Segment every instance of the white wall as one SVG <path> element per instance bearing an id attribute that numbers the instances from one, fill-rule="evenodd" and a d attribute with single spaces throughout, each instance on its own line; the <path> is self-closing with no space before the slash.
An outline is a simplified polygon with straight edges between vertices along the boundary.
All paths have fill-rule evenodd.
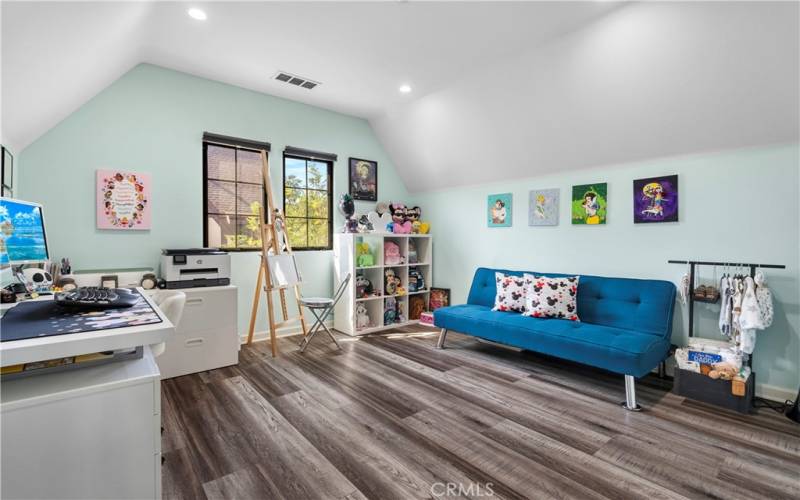
<path id="1" fill-rule="evenodd" d="M 461 79 L 371 122 L 410 190 L 415 191 L 515 178 L 680 154 L 796 141 L 800 130 L 800 5 L 796 2 L 638 2 L 620 8 L 577 31 L 561 37 L 540 48 L 525 49 L 490 66 L 476 67 Z"/>
<path id="2" fill-rule="evenodd" d="M 769 330 L 759 333 L 754 360 L 760 392 L 793 399 L 800 384 L 800 201 L 800 148 L 796 145 L 661 159 L 516 180 L 501 180 L 483 185 L 437 191 L 416 196 L 423 209 L 423 219 L 433 222 L 435 270 L 434 286 L 451 288 L 453 303 L 464 303 L 475 268 L 482 266 L 548 272 L 663 279 L 677 283 L 687 268 L 666 263 L 670 259 L 771 263 L 787 265 L 787 270 L 766 272 L 775 300 L 775 322 Z M 668 174 L 679 174 L 679 223 L 632 224 L 632 180 Z M 572 185 L 608 182 L 608 224 L 603 226 L 571 226 L 569 209 Z M 528 227 L 528 190 L 560 188 L 560 225 L 553 227 Z M 486 212 L 487 195 L 513 192 L 513 228 L 488 228 Z M 697 336 L 719 338 L 716 325 L 718 306 L 698 304 Z M 679 306 L 675 315 L 673 343 L 682 345 L 686 339 L 688 310 Z M 705 272 L 702 278 L 712 282 L 713 272 Z"/>

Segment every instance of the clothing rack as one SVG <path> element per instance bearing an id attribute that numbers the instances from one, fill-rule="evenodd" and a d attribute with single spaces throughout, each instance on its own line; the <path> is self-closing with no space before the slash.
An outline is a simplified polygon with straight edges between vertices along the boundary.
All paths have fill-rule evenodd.
<path id="1" fill-rule="evenodd" d="M 750 272 L 750 277 L 753 278 L 757 269 L 785 269 L 786 265 L 772 264 L 742 263 L 730 262 L 694 261 L 690 260 L 668 260 L 668 264 L 687 264 L 690 266 L 689 277 L 689 291 L 688 295 L 689 313 L 689 319 L 688 336 L 693 338 L 694 312 L 694 303 L 696 300 L 694 296 L 694 285 L 697 266 L 718 266 L 736 268 L 749 268 Z"/>
<path id="2" fill-rule="evenodd" d="M 694 285 L 697 266 L 718 266 L 732 268 L 749 268 L 751 278 L 754 278 L 757 269 L 785 269 L 786 265 L 774 264 L 740 263 L 734 262 L 690 261 L 692 260 L 668 260 L 668 264 L 688 264 L 690 268 L 689 273 L 689 288 L 688 293 L 689 315 L 689 321 L 688 336 L 693 337 L 694 313 L 694 302 L 701 300 L 696 300 L 694 294 Z M 753 405 L 757 407 L 764 406 L 774 409 L 783 413 L 783 407 L 779 408 L 774 406 L 765 399 L 753 397 Z M 752 354 L 747 356 L 746 364 L 752 368 Z M 752 372 L 752 378 L 756 374 Z M 756 403 L 760 400 L 760 404 Z"/>

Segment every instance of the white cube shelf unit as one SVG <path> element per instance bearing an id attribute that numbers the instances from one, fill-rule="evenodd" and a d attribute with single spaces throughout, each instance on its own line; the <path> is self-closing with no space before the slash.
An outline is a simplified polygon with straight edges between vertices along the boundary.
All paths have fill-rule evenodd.
<path id="1" fill-rule="evenodd" d="M 347 233 L 338 233 L 334 237 L 335 288 L 349 272 L 352 278 L 343 296 L 334 310 L 334 328 L 346 334 L 354 336 L 367 334 L 418 323 L 418 319 L 413 320 L 409 319 L 409 297 L 419 296 L 423 298 L 426 310 L 429 299 L 429 292 L 432 282 L 432 235 L 411 234 Z M 387 269 L 392 269 L 400 279 L 400 285 L 408 292 L 402 295 L 387 294 L 385 289 L 384 274 Z M 403 316 L 403 321 L 384 324 L 384 312 L 387 301 L 394 299 L 398 303 Z M 384 250 L 387 241 L 398 244 L 403 261 L 401 264 L 385 264 L 384 259 Z M 374 258 L 374 266 L 358 266 L 357 257 L 357 245 L 361 243 L 368 243 Z M 359 275 L 363 275 L 373 284 L 374 294 L 366 297 L 357 296 L 356 277 Z M 424 277 L 424 288 L 416 291 L 408 291 L 410 269 L 415 269 Z M 362 302 L 370 319 L 368 327 L 357 328 L 356 319 L 356 306 Z M 409 248 L 416 247 L 416 262 L 409 258 Z"/>

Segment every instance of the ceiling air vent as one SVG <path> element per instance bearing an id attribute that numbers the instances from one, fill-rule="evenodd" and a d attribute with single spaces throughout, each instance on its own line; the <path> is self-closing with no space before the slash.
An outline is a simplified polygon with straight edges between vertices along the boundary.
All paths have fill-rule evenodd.
<path id="1" fill-rule="evenodd" d="M 304 77 L 301 77 L 287 72 L 279 71 L 274 77 L 275 80 L 295 86 L 304 88 L 309 90 L 313 89 L 321 83 L 317 82 Z"/>

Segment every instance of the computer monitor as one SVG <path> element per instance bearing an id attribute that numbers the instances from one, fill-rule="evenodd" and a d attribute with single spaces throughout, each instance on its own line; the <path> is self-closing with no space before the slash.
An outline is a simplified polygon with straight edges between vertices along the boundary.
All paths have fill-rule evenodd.
<path id="1" fill-rule="evenodd" d="M 49 258 L 42 208 L 41 204 L 7 198 L 0 198 L 0 264 L 11 265 L 16 265 L 47 262 Z"/>

